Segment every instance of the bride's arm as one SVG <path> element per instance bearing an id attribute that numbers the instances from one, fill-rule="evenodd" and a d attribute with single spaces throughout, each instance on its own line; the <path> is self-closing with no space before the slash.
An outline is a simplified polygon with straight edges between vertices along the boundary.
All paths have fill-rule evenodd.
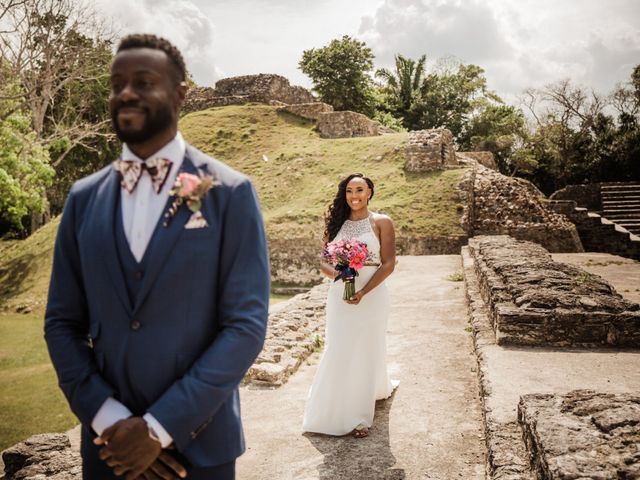
<path id="1" fill-rule="evenodd" d="M 347 303 L 354 304 L 358 304 L 363 297 L 365 295 L 376 287 L 381 283 L 393 272 L 396 263 L 395 252 L 395 234 L 393 224 L 390 218 L 385 215 L 380 215 L 375 221 L 376 225 L 380 230 L 380 249 L 381 265 L 376 271 L 364 287 L 356 293 L 352 300 L 347 300 Z"/>
<path id="2" fill-rule="evenodd" d="M 320 269 L 323 274 L 328 277 L 334 280 L 338 273 L 333 266 L 328 263 L 324 261 L 320 261 Z"/>

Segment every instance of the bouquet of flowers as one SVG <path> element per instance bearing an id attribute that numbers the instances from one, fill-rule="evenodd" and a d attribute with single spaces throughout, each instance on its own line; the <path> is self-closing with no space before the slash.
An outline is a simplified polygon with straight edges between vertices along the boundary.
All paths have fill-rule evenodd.
<path id="1" fill-rule="evenodd" d="M 355 278 L 369 256 L 367 244 L 354 238 L 350 240 L 340 240 L 328 243 L 322 253 L 323 258 L 331 264 L 335 265 L 335 269 L 339 272 L 334 281 L 343 280 L 344 286 L 343 299 L 347 300 L 355 295 Z"/>

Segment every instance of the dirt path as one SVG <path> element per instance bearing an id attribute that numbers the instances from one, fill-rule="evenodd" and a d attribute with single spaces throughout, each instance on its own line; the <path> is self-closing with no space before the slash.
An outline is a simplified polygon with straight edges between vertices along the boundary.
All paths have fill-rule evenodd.
<path id="1" fill-rule="evenodd" d="M 388 335 L 388 359 L 392 377 L 400 380 L 400 387 L 390 399 L 378 403 L 371 435 L 367 439 L 301 434 L 301 423 L 305 399 L 319 359 L 317 353 L 282 388 L 275 390 L 241 389 L 242 407 L 248 450 L 238 461 L 237 476 L 238 480 L 339 479 L 466 479 L 485 479 L 485 450 L 475 362 L 470 335 L 467 330 L 467 313 L 462 282 L 449 281 L 446 277 L 462 268 L 459 255 L 446 256 L 401 257 L 395 272 L 388 281 L 393 303 Z"/>

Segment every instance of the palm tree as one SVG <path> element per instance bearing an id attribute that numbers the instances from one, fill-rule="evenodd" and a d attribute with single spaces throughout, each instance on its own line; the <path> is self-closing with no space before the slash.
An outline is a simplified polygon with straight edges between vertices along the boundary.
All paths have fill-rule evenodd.
<path id="1" fill-rule="evenodd" d="M 426 55 L 422 55 L 417 62 L 409 58 L 406 58 L 399 54 L 395 55 L 395 71 L 391 71 L 387 69 L 378 69 L 375 73 L 376 78 L 380 79 L 386 84 L 385 87 L 397 107 L 398 112 L 404 117 L 409 110 L 413 102 L 420 93 L 420 88 L 422 85 L 425 74 Z"/>

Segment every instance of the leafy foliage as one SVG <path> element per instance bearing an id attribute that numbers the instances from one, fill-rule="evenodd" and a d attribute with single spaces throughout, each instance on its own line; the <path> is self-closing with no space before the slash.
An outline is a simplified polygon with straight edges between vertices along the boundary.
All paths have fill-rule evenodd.
<path id="1" fill-rule="evenodd" d="M 45 189 L 52 184 L 54 172 L 49 163 L 49 156 L 47 150 L 35 142 L 35 132 L 31 131 L 29 118 L 16 111 L 0 123 L 0 144 L 4 147 L 0 148 L 0 218 L 9 226 L 21 230 L 24 226 L 22 222 L 23 218 L 33 211 L 43 212 L 46 206 L 46 201 L 44 197 Z"/>
<path id="2" fill-rule="evenodd" d="M 372 79 L 369 74 L 373 67 L 373 51 L 364 43 L 345 35 L 340 39 L 333 39 L 328 46 L 304 51 L 299 66 L 302 72 L 310 77 L 313 83 L 313 88 L 319 95 L 322 101 L 331 105 L 337 110 L 350 110 L 372 116 L 374 112 L 373 89 Z"/>

